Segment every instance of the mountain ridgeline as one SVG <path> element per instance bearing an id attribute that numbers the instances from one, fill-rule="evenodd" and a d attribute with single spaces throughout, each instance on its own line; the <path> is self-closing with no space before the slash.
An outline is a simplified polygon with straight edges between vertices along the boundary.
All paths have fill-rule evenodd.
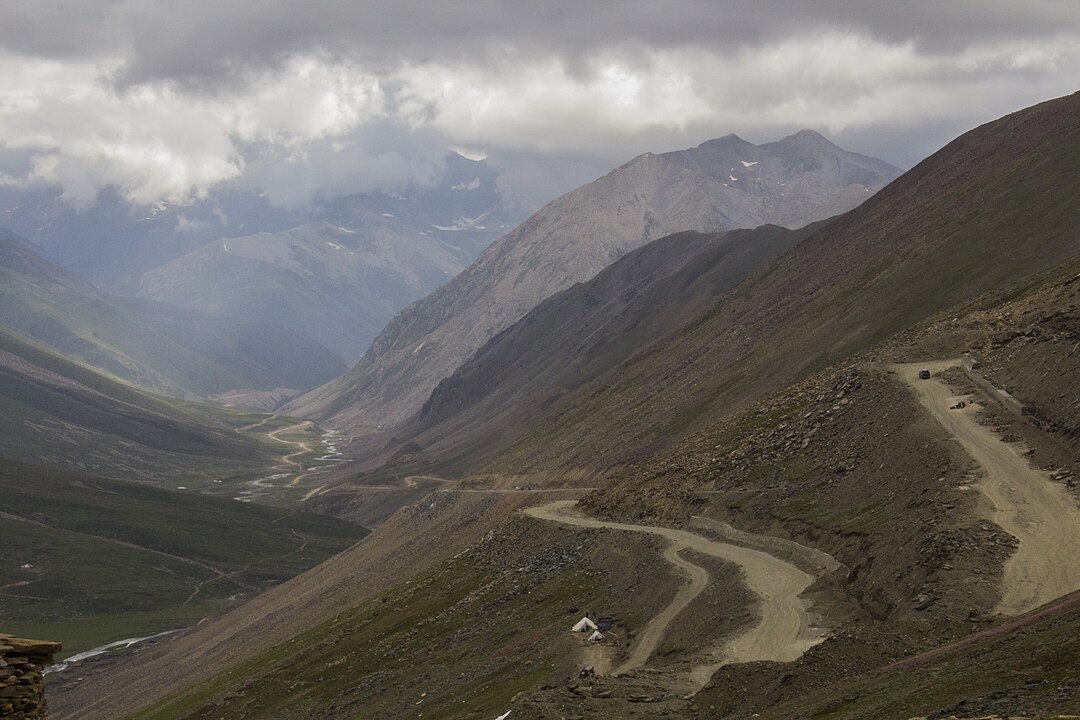
<path id="1" fill-rule="evenodd" d="M 427 297 L 399 313 L 379 335 L 361 361 L 350 373 L 288 404 L 286 411 L 351 427 L 394 424 L 407 419 L 420 408 L 433 389 L 484 344 L 546 298 L 578 282 L 585 281 L 633 249 L 676 231 L 693 230 L 710 233 L 773 224 L 796 228 L 853 208 L 898 175 L 900 171 L 884 162 L 842 150 L 812 131 L 803 131 L 779 141 L 757 146 L 731 135 L 683 151 L 643 155 L 599 179 L 554 200 L 485 251 L 469 268 Z"/>

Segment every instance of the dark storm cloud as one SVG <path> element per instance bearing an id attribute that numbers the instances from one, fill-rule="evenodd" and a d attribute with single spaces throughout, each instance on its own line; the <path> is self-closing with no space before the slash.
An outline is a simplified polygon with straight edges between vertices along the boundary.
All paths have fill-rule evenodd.
<path id="1" fill-rule="evenodd" d="M 458 0 L 454 2 L 385 0 L 310 0 L 301 4 L 290 0 L 225 1 L 221 0 L 69 0 L 65 2 L 18 2 L 4 6 L 0 45 L 21 53 L 43 57 L 92 57 L 126 47 L 129 52 L 121 77 L 130 83 L 164 78 L 193 81 L 227 77 L 243 66 L 275 64 L 293 53 L 319 51 L 361 58 L 365 63 L 477 59 L 508 45 L 523 53 L 556 52 L 572 62 L 601 48 L 637 42 L 649 47 L 703 46 L 736 49 L 826 28 L 861 32 L 890 43 L 914 42 L 927 53 L 954 52 L 974 42 L 1011 38 L 1037 38 L 1080 27 L 1080 4 L 1071 0 L 978 0 L 853 3 L 849 0 L 725 2 L 718 0 L 595 0 L 584 2 L 539 2 L 496 0 Z"/>

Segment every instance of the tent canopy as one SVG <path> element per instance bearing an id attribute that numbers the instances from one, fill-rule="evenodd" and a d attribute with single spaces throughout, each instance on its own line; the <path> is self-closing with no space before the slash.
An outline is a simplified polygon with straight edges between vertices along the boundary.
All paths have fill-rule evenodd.
<path id="1" fill-rule="evenodd" d="M 587 617 L 584 617 L 573 626 L 572 631 L 577 632 L 596 631 L 597 627 L 595 623 Z"/>

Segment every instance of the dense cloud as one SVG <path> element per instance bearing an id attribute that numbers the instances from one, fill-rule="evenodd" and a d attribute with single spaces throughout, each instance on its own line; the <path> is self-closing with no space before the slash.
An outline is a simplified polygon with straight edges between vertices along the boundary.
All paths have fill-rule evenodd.
<path id="1" fill-rule="evenodd" d="M 1080 69 L 1080 3 L 993 1 L 885 3 L 832 0 L 811 3 L 600 0 L 583 3 L 464 0 L 453 3 L 329 0 L 304 3 L 140 0 L 70 0 L 64 3 L 7 2 L 0 11 L 0 182 L 61 184 L 68 197 L 85 204 L 102 186 L 113 185 L 134 202 L 179 201 L 226 181 L 259 184 L 284 204 L 297 204 L 317 192 L 344 192 L 433 180 L 446 147 L 467 145 L 503 163 L 522 192 L 552 193 L 594 171 L 645 151 L 674 149 L 732 132 L 759 142 L 808 126 L 853 148 L 907 166 L 967 127 L 1043 99 L 1073 91 Z M 527 178 L 531 157 L 538 176 Z"/>

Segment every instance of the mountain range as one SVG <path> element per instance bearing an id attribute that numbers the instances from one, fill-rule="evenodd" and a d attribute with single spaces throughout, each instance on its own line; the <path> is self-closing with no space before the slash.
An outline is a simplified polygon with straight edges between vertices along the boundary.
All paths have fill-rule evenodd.
<path id="1" fill-rule="evenodd" d="M 1071 539 L 1075 522 L 1039 540 L 1044 522 L 1017 521 L 1006 510 L 1036 486 L 1023 511 L 1048 520 L 1076 509 L 1078 411 L 1072 389 L 1078 328 L 1080 93 L 1017 112 L 964 134 L 857 207 L 802 230 L 765 226 L 737 232 L 675 235 L 627 253 L 593 278 L 553 295 L 496 334 L 416 410 L 410 463 L 400 476 L 348 478 L 339 486 L 386 495 L 432 482 L 437 489 L 401 507 L 354 548 L 234 609 L 126 657 L 105 660 L 53 685 L 52 707 L 58 718 L 356 717 L 468 717 L 723 718 L 1051 716 L 1074 707 L 1080 598 Z M 605 624 L 601 643 L 567 632 L 585 613 Z M 985 454 L 1022 474 L 1025 486 L 995 495 L 993 483 L 1012 482 Z M 463 475 L 461 481 L 420 476 L 442 462 Z M 314 502 L 336 491 L 318 478 L 306 484 Z M 1025 599 L 1013 606 L 1004 602 L 1019 586 Z M 465 442 L 464 457 L 451 452 L 457 437 Z M 1018 570 L 1010 557 L 1034 558 Z"/>
<path id="2" fill-rule="evenodd" d="M 342 363 L 354 364 L 393 314 L 458 274 L 493 240 L 509 231 L 526 213 L 514 202 L 505 202 L 498 186 L 499 171 L 487 163 L 449 153 L 434 185 L 415 184 L 395 192 L 376 191 L 318 200 L 309 207 L 294 209 L 275 208 L 263 192 L 225 188 L 183 205 L 160 203 L 137 209 L 107 191 L 87 208 L 74 207 L 53 191 L 0 189 L 0 226 L 20 234 L 48 259 L 72 275 L 116 296 L 135 296 L 256 326 L 271 322 L 279 329 L 308 340 L 293 343 L 297 350 L 310 347 L 313 375 L 321 373 L 324 348 L 329 348 Z M 312 383 L 292 383 L 285 387 L 308 390 Z M 258 340 L 268 347 L 276 341 L 268 335 Z"/>
<path id="3" fill-rule="evenodd" d="M 48 676 L 47 690 L 54 719 L 350 718 L 774 718 L 1049 717 L 1074 711 L 1080 692 L 1080 410 L 1074 385 L 1080 381 L 1080 92 L 1021 110 L 966 132 L 906 172 L 838 148 L 809 130 L 759 147 L 731 135 L 682 152 L 642 156 L 549 204 L 513 230 L 493 170 L 451 156 L 448 177 L 435 189 L 346 197 L 304 216 L 269 215 L 257 232 L 218 235 L 183 248 L 154 243 L 123 272 L 99 270 L 93 286 L 50 253 L 10 233 L 0 238 L 0 579 L 3 629 L 64 640 L 67 651 L 173 630 Z M 355 368 L 271 414 L 190 401 L 220 392 L 311 386 L 362 354 Z M 396 315 L 365 352 L 362 344 L 397 307 L 436 287 Z M 599 634 L 570 632 L 586 616 Z"/>
<path id="4" fill-rule="evenodd" d="M 285 411 L 349 427 L 393 425 L 405 420 L 419 409 L 439 381 L 448 376 L 486 342 L 552 294 L 591 277 L 628 252 L 662 236 L 681 230 L 712 232 L 770 224 L 798 227 L 836 214 L 857 205 L 898 175 L 900 171 L 884 162 L 842 150 L 812 131 L 803 131 L 779 141 L 757 146 L 731 135 L 679 152 L 642 155 L 603 177 L 553 201 L 485 250 L 478 260 L 450 282 L 395 316 L 350 373 L 290 403 Z"/>
<path id="5" fill-rule="evenodd" d="M 441 183 L 434 188 L 413 188 L 405 193 L 373 193 L 350 196 L 333 201 L 313 219 L 284 231 L 220 239 L 140 275 L 133 288 L 137 296 L 253 322 L 269 318 L 329 348 L 350 364 L 356 362 L 393 313 L 442 285 L 468 265 L 490 242 L 516 225 L 517 212 L 503 203 L 497 185 L 497 172 L 485 163 L 450 154 Z"/>
<path id="6" fill-rule="evenodd" d="M 624 461 L 781 387 L 862 350 L 939 311 L 1052 266 L 1080 251 L 1080 228 L 1071 198 L 1078 186 L 1075 176 L 1080 130 L 1075 122 L 1077 95 L 1021 111 L 963 134 L 873 197 L 779 256 L 705 315 L 653 346 L 640 349 L 635 357 L 570 410 L 534 429 L 531 439 L 517 444 L 498 467 L 519 471 L 573 467 L 602 468 Z M 624 419 L 617 425 L 610 423 L 613 413 Z"/>

